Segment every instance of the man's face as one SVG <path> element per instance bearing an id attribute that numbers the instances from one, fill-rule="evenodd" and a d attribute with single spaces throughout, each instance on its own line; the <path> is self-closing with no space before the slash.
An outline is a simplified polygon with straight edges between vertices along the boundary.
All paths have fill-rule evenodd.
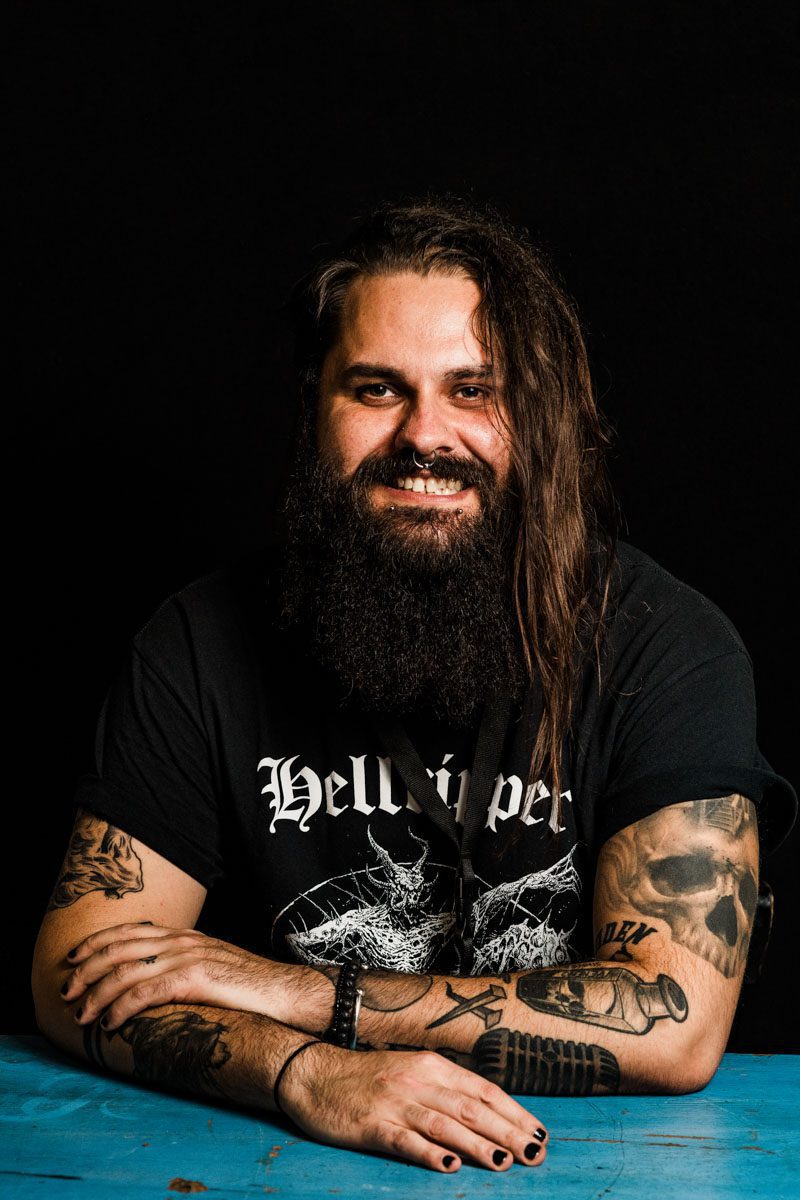
<path id="1" fill-rule="evenodd" d="M 430 527 L 421 510 L 436 511 L 447 524 L 478 519 L 482 508 L 479 482 L 504 490 L 510 471 L 509 439 L 500 422 L 505 416 L 500 383 L 470 325 L 481 292 L 465 275 L 401 273 L 356 279 L 350 286 L 343 307 L 339 339 L 326 356 L 322 370 L 317 427 L 317 446 L 322 458 L 334 463 L 343 480 L 362 470 L 369 505 L 376 512 L 394 509 L 395 518 L 421 528 Z M 437 455 L 431 470 L 413 466 L 412 451 L 422 463 Z"/>

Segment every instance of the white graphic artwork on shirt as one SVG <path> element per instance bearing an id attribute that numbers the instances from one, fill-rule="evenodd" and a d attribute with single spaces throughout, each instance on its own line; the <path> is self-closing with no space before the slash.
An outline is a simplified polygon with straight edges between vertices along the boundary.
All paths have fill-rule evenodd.
<path id="1" fill-rule="evenodd" d="M 455 874 L 453 868 L 440 864 L 429 864 L 428 879 L 424 869 L 429 852 L 429 844 L 412 833 L 414 840 L 424 847 L 421 856 L 411 864 L 395 863 L 384 849 L 377 843 L 368 828 L 368 838 L 378 860 L 377 865 L 323 882 L 294 901 L 276 920 L 289 916 L 292 929 L 284 935 L 297 960 L 311 964 L 334 963 L 353 955 L 372 968 L 410 972 L 424 971 L 435 959 L 452 934 L 454 915 L 445 905 L 442 895 L 435 901 L 434 892 L 440 890 L 443 873 Z M 306 915 L 316 913 L 326 918 L 308 927 Z"/>
<path id="2" fill-rule="evenodd" d="M 296 960 L 313 965 L 336 963 L 355 956 L 371 968 L 413 973 L 428 970 L 452 938 L 455 929 L 454 896 L 457 870 L 450 865 L 428 862 L 430 844 L 410 831 L 411 836 L 424 850 L 412 863 L 395 862 L 367 829 L 367 835 L 378 862 L 361 870 L 354 870 L 322 882 L 294 899 L 273 921 L 273 938 L 281 933 Z M 569 940 L 575 929 L 581 881 L 573 864 L 574 849 L 551 867 L 493 887 L 478 879 L 485 890 L 473 906 L 475 958 L 474 973 L 493 973 L 560 964 L 570 960 Z"/>
<path id="3" fill-rule="evenodd" d="M 562 917 L 570 912 L 576 913 L 581 890 L 581 880 L 573 862 L 575 846 L 551 867 L 527 875 L 515 881 L 500 884 L 484 892 L 473 905 L 472 914 L 475 925 L 475 952 L 474 973 L 497 973 L 562 964 L 571 960 L 569 942 L 577 923 L 577 914 L 568 929 Z"/>

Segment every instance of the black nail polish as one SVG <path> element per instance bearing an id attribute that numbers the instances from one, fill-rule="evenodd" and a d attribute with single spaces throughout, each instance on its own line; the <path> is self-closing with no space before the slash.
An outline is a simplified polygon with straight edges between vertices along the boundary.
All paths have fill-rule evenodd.
<path id="1" fill-rule="evenodd" d="M 507 1153 L 503 1151 L 498 1149 L 493 1152 L 492 1158 L 495 1165 L 499 1165 L 503 1163 L 507 1157 Z"/>
<path id="2" fill-rule="evenodd" d="M 66 957 L 69 958 L 73 958 L 77 952 L 77 947 L 74 948 L 68 951 Z"/>
<path id="3" fill-rule="evenodd" d="M 535 1142 L 531 1142 L 524 1148 L 524 1156 L 529 1159 L 535 1158 L 541 1150 L 541 1146 Z"/>
<path id="4" fill-rule="evenodd" d="M 99 1023 L 104 1030 L 107 1029 L 108 1023 L 108 1018 L 105 1014 L 101 1019 Z M 536 1147 L 537 1152 L 538 1151 L 539 1147 Z"/>
<path id="5" fill-rule="evenodd" d="M 453 1155 L 448 1155 L 443 1158 L 442 1162 L 445 1168 L 449 1169 L 452 1165 L 455 1160 Z"/>
<path id="6" fill-rule="evenodd" d="M 546 1137 L 546 1132 L 543 1128 L 539 1127 L 534 1132 L 533 1136 L 537 1138 L 540 1141 L 544 1141 Z"/>
<path id="7" fill-rule="evenodd" d="M 75 1011 L 75 1019 L 77 1020 L 81 1018 L 83 1013 L 83 1007 L 78 1007 Z"/>
<path id="8" fill-rule="evenodd" d="M 62 986 L 60 990 L 62 996 L 65 995 L 69 988 L 69 982 L 65 981 Z"/>

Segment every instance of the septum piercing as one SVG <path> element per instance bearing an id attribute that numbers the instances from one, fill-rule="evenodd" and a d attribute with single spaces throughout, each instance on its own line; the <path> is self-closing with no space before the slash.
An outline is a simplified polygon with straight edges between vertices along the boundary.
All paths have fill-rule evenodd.
<path id="1" fill-rule="evenodd" d="M 437 456 L 437 451 L 434 451 L 429 461 L 420 462 L 417 457 L 416 450 L 412 454 L 412 458 L 415 465 L 418 469 L 430 469 L 436 460 Z"/>

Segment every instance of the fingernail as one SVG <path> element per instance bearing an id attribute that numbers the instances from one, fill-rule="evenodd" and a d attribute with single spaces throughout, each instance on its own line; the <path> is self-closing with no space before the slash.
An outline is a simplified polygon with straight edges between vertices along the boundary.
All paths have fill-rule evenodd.
<path id="1" fill-rule="evenodd" d="M 544 1141 L 546 1137 L 546 1132 L 543 1128 L 539 1127 L 534 1132 L 533 1136 L 540 1140 L 540 1141 Z"/>
<path id="2" fill-rule="evenodd" d="M 448 1169 L 451 1167 L 455 1160 L 454 1156 L 448 1155 L 443 1158 L 442 1162 L 444 1167 Z"/>
<path id="3" fill-rule="evenodd" d="M 79 1007 L 75 1010 L 74 1017 L 78 1021 L 82 1017 L 83 1011 L 83 1007 Z"/>
<path id="4" fill-rule="evenodd" d="M 62 986 L 60 990 L 62 996 L 66 994 L 69 989 L 69 981 L 65 981 Z"/>
<path id="5" fill-rule="evenodd" d="M 503 1163 L 507 1156 L 507 1152 L 498 1149 L 493 1152 L 492 1158 L 495 1165 L 499 1165 Z"/>
<path id="6" fill-rule="evenodd" d="M 535 1142 L 531 1142 L 524 1148 L 524 1156 L 529 1159 L 535 1158 L 541 1150 L 541 1146 Z"/>
<path id="7" fill-rule="evenodd" d="M 107 1029 L 108 1025 L 108 1018 L 105 1014 L 101 1019 L 99 1023 L 103 1029 Z M 539 1147 L 537 1145 L 536 1150 L 538 1151 Z"/>
<path id="8" fill-rule="evenodd" d="M 77 947 L 74 948 L 68 951 L 66 957 L 68 958 L 72 958 L 76 955 L 77 951 Z"/>

